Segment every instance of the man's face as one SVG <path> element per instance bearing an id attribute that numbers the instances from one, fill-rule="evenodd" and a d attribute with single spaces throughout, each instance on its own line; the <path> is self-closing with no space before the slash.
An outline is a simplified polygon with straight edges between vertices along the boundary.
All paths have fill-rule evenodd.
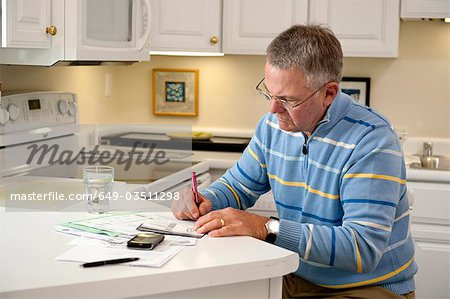
<path id="1" fill-rule="evenodd" d="M 329 85 L 334 85 L 334 83 L 329 83 L 325 85 L 316 92 L 306 87 L 306 80 L 302 72 L 297 69 L 288 69 L 282 70 L 267 63 L 265 64 L 265 78 L 264 83 L 267 89 L 272 96 L 293 103 L 298 103 L 307 99 L 305 102 L 294 108 L 288 104 L 283 104 L 273 99 L 270 101 L 270 112 L 276 114 L 281 129 L 294 132 L 302 131 L 310 134 L 314 129 L 319 121 L 323 118 L 327 108 L 331 103 L 334 96 L 330 99 L 328 91 Z"/>

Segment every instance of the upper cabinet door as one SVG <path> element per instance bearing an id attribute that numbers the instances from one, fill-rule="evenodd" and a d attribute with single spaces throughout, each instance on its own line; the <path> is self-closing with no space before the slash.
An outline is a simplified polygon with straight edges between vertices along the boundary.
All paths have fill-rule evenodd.
<path id="1" fill-rule="evenodd" d="M 223 32 L 224 36 L 223 51 L 227 54 L 251 54 L 264 55 L 267 47 L 274 37 L 289 27 L 294 24 L 306 24 L 308 15 L 308 0 L 224 0 L 224 25 Z"/>
<path id="2" fill-rule="evenodd" d="M 51 25 L 51 0 L 2 0 L 2 47 L 19 48 L 43 48 L 47 49 L 51 47 L 51 39 L 45 29 Z"/>
<path id="3" fill-rule="evenodd" d="M 402 0 L 401 15 L 402 18 L 450 18 L 450 0 Z"/>
<path id="4" fill-rule="evenodd" d="M 221 0 L 151 0 L 152 10 L 152 22 L 150 38 L 151 39 L 150 46 L 151 51 L 155 50 L 160 51 L 196 51 L 221 52 L 221 39 L 222 9 Z"/>
<path id="5" fill-rule="evenodd" d="M 350 57 L 394 57 L 398 56 L 399 23 L 399 0 L 315 0 L 310 2 L 310 23 L 324 23 L 329 25 L 341 42 L 345 56 Z"/>

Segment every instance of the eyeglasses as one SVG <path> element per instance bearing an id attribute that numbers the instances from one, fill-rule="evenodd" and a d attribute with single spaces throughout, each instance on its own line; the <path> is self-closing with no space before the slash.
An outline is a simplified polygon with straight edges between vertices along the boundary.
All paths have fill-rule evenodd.
<path id="1" fill-rule="evenodd" d="M 270 102 L 272 99 L 279 103 L 280 104 L 286 109 L 289 107 L 293 109 L 301 105 L 310 99 L 321 89 L 326 85 L 332 81 L 327 82 L 321 86 L 307 97 L 306 99 L 297 101 L 289 101 L 285 99 L 279 98 L 272 95 L 266 90 L 260 88 L 261 83 L 267 90 L 267 87 L 262 82 L 266 79 L 264 78 L 257 84 L 256 89 L 262 95 L 264 99 Z"/>

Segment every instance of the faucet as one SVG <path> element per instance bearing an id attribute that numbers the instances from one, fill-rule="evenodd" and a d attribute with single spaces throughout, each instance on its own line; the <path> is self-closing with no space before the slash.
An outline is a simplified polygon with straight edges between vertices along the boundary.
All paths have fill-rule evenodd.
<path id="1" fill-rule="evenodd" d="M 423 145 L 423 149 L 422 156 L 425 157 L 429 157 L 433 155 L 433 143 L 431 142 L 424 142 Z"/>

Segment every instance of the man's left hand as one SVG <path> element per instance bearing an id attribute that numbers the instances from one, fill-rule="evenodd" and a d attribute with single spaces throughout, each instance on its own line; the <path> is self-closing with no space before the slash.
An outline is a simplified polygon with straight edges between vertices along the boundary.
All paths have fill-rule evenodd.
<path id="1" fill-rule="evenodd" d="M 267 236 L 267 231 L 265 225 L 269 218 L 232 208 L 225 208 L 225 209 L 213 211 L 199 218 L 196 222 L 194 229 L 199 233 L 208 233 L 209 236 L 214 237 L 232 236 L 241 235 L 251 236 L 263 240 L 265 240 Z"/>

